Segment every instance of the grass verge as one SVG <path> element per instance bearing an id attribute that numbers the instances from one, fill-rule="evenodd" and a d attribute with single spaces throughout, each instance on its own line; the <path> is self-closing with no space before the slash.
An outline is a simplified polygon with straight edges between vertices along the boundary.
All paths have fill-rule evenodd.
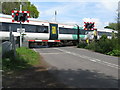
<path id="1" fill-rule="evenodd" d="M 16 57 L 14 57 L 14 55 L 13 51 L 10 51 L 6 53 L 3 57 L 2 62 L 2 67 L 3 71 L 15 71 L 24 69 L 34 65 L 36 65 L 40 63 L 39 59 L 40 61 L 40 57 L 39 53 L 36 52 L 32 50 L 25 47 L 20 47 L 22 48 L 17 48 L 16 51 Z"/>

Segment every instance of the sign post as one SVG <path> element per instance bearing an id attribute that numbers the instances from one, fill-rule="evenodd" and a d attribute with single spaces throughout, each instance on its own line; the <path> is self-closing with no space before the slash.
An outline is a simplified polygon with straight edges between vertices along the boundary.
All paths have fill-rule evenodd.
<path id="1" fill-rule="evenodd" d="M 20 47 L 22 47 L 22 35 L 21 33 L 22 29 L 22 25 L 20 20 Z"/>
<path id="2" fill-rule="evenodd" d="M 17 28 L 17 32 L 20 33 L 20 47 L 22 47 L 22 34 L 26 33 L 25 32 L 25 28 L 22 28 L 22 24 L 20 24 L 20 28 Z M 20 21 L 20 23 L 21 23 L 21 22 Z"/>

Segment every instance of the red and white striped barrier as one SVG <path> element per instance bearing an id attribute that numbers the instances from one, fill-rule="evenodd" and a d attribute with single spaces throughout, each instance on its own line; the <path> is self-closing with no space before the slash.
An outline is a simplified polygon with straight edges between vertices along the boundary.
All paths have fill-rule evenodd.
<path id="1" fill-rule="evenodd" d="M 29 16 L 30 11 L 17 11 L 13 10 L 12 13 L 12 22 L 14 22 L 14 13 L 27 13 L 27 18 L 30 18 L 30 14 Z M 29 20 L 26 21 L 29 22 Z M 16 21 L 19 22 L 21 21 Z"/>
<path id="2" fill-rule="evenodd" d="M 27 40 L 30 42 L 60 42 L 60 40 Z"/>

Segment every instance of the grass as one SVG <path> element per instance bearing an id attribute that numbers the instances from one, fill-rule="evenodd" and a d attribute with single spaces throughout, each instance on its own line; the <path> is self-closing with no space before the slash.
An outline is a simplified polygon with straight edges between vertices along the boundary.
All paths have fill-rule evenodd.
<path id="1" fill-rule="evenodd" d="M 17 51 L 18 58 L 20 55 L 20 59 L 24 59 L 27 63 L 31 65 L 35 65 L 38 64 L 39 59 L 40 57 L 39 58 L 39 53 L 36 52 L 32 50 L 25 47 L 21 47 L 23 48 L 17 48 L 16 52 Z"/>
<path id="2" fill-rule="evenodd" d="M 24 69 L 32 66 L 35 65 L 39 64 L 40 57 L 39 53 L 36 52 L 32 50 L 25 47 L 20 47 L 22 48 L 17 48 L 16 51 L 16 57 L 14 57 L 14 55 L 13 51 L 10 51 L 6 53 L 3 57 L 2 63 L 2 67 L 4 71 L 15 71 Z"/>

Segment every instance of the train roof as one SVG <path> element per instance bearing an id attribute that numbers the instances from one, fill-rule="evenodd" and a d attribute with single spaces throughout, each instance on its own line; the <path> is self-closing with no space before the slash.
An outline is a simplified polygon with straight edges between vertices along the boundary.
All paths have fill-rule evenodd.
<path id="1" fill-rule="evenodd" d="M 29 18 L 30 21 L 34 23 L 32 23 L 31 24 L 35 23 L 33 24 L 36 24 L 37 26 L 38 22 L 40 23 L 44 23 L 44 25 L 48 25 L 50 23 L 55 23 L 60 25 L 58 26 L 65 27 L 75 27 L 75 24 L 68 24 L 56 22 L 46 20 L 42 20 L 33 18 Z M 10 15 L 8 15 L 0 13 L 0 17 L 3 18 L 12 19 L 12 16 Z M 29 24 L 25 22 L 24 22 L 24 24 Z M 9 22 L 12 22 L 10 19 Z M 19 22 L 14 22 L 17 23 Z"/>
<path id="2" fill-rule="evenodd" d="M 0 17 L 8 18 L 12 18 L 12 16 L 10 15 L 8 15 L 0 13 Z M 49 22 L 46 20 L 40 20 L 33 18 L 29 18 L 29 20 L 38 21 Z"/>
<path id="3" fill-rule="evenodd" d="M 105 29 L 97 29 L 97 31 L 104 32 L 114 32 L 118 33 L 118 31 L 111 29 L 103 28 Z"/>

